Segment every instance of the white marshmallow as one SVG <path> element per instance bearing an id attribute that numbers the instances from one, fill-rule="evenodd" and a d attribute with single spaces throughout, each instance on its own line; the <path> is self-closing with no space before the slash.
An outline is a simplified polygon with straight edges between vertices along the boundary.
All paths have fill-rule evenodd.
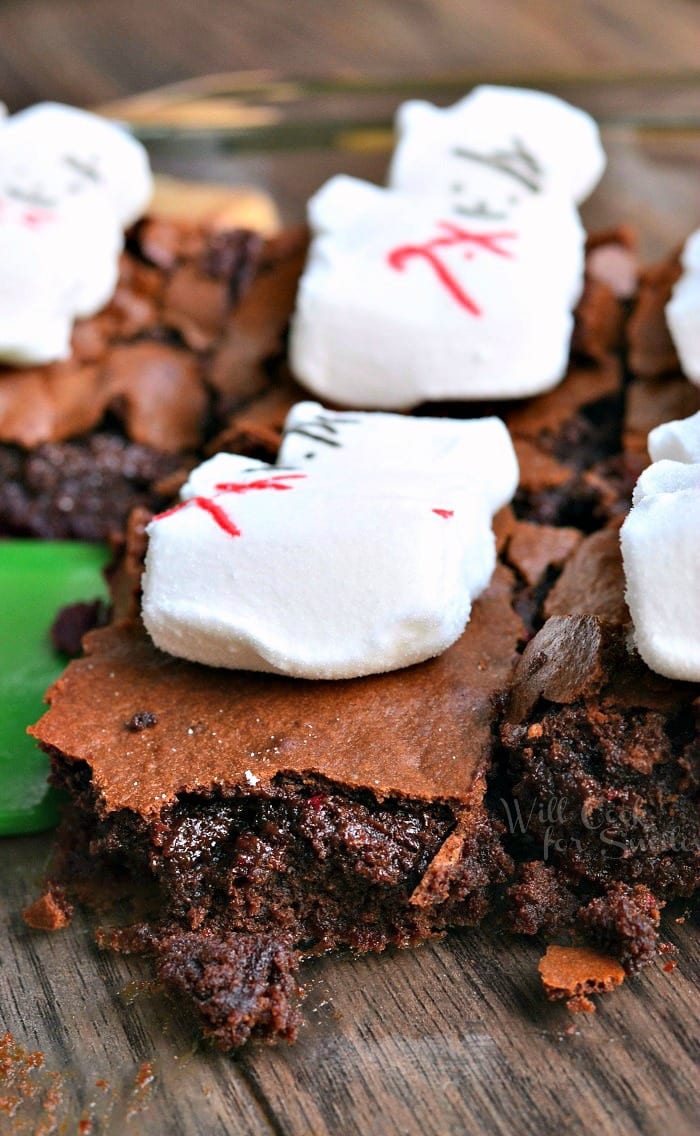
<path id="1" fill-rule="evenodd" d="M 352 677 L 406 666 L 442 652 L 462 633 L 472 602 L 467 582 L 481 591 L 493 570 L 496 555 L 487 511 L 477 496 L 454 489 L 446 493 L 402 474 L 401 481 L 378 486 L 373 479 L 360 478 L 330 483 L 325 476 L 308 473 L 286 483 L 289 491 L 222 492 L 211 500 L 240 531 L 238 537 L 223 529 L 194 497 L 181 510 L 151 522 L 144 583 L 143 620 L 155 644 L 165 651 L 209 665 L 267 671 L 314 679 Z M 255 473 L 237 475 L 239 484 L 264 480 Z M 450 517 L 435 513 L 437 508 L 451 510 Z"/>
<path id="2" fill-rule="evenodd" d="M 667 323 L 684 372 L 689 379 L 700 386 L 700 229 L 688 238 L 680 260 L 684 271 L 673 289 L 672 297 L 665 309 Z"/>
<path id="3" fill-rule="evenodd" d="M 117 281 L 119 254 L 123 245 L 123 229 L 144 211 L 153 189 L 145 150 L 121 128 L 90 113 L 54 104 L 43 104 L 0 121 L 0 361 L 22 365 L 48 362 L 69 355 L 73 320 L 93 314 L 109 301 Z"/>
<path id="4" fill-rule="evenodd" d="M 267 463 L 242 455 L 220 452 L 191 471 L 187 480 L 180 489 L 179 496 L 184 501 L 199 496 L 210 497 L 219 492 L 218 486 L 222 483 L 236 480 L 240 475 L 261 470 L 269 471 L 274 468 Z"/>
<path id="5" fill-rule="evenodd" d="M 342 405 L 404 410 L 430 399 L 520 398 L 552 388 L 566 372 L 574 308 L 583 285 L 584 233 L 575 207 L 595 186 L 606 163 L 597 128 L 591 117 L 550 95 L 517 89 L 482 87 L 446 111 L 422 102 L 407 103 L 398 114 L 399 139 L 386 191 L 349 178 L 333 178 L 309 203 L 309 220 L 314 235 L 292 325 L 291 360 L 296 375 L 311 392 Z"/>
<path id="6" fill-rule="evenodd" d="M 606 160 L 595 121 L 586 113 L 547 93 L 515 88 L 480 86 L 453 106 L 443 110 L 421 100 L 404 103 L 397 115 L 398 140 L 388 179 L 392 187 L 406 191 L 426 193 L 443 192 L 451 197 L 458 213 L 483 215 L 484 208 L 493 221 L 513 220 L 519 204 L 535 194 L 557 195 L 579 204 L 593 191 L 603 172 Z"/>
<path id="7" fill-rule="evenodd" d="M 328 182 L 310 202 L 309 217 L 315 236 L 299 288 L 289 353 L 294 373 L 309 390 L 332 402 L 371 409 L 407 409 L 429 399 L 521 398 L 554 387 L 566 372 L 573 320 L 572 311 L 583 285 L 584 233 L 574 206 L 566 198 L 534 197 L 520 206 L 517 222 L 500 224 L 476 219 L 463 223 L 450 214 L 443 200 L 383 190 L 352 178 L 338 177 Z"/>
<path id="8" fill-rule="evenodd" d="M 504 423 L 496 417 L 467 420 L 445 418 L 407 417 L 393 414 L 328 411 L 317 402 L 296 403 L 287 416 L 277 462 L 282 467 L 322 470 L 331 475 L 363 468 L 394 473 L 420 471 L 428 478 L 450 476 L 465 486 L 474 485 L 482 493 L 492 514 L 512 499 L 518 484 L 518 464 L 509 433 Z"/>
<path id="9" fill-rule="evenodd" d="M 626 597 L 633 623 L 635 641 L 640 654 L 650 668 L 667 677 L 700 682 L 700 462 L 665 460 L 655 462 L 641 474 L 633 495 L 633 506 L 621 529 L 621 543 L 626 582 Z M 694 452 L 692 433 L 700 434 L 700 414 L 682 422 L 666 424 L 666 449 L 678 450 L 677 438 L 682 439 L 685 452 Z M 650 434 L 649 449 L 661 450 L 652 444 Z"/>
<path id="10" fill-rule="evenodd" d="M 495 565 L 495 542 L 490 522 L 507 489 L 500 462 L 507 464 L 511 495 L 518 480 L 509 438 L 498 420 L 468 423 L 358 415 L 352 426 L 345 415 L 329 415 L 335 436 L 344 440 L 330 458 L 320 444 L 299 433 L 300 424 L 319 425 L 314 404 L 304 404 L 290 413 L 284 444 L 286 456 L 301 467 L 295 471 L 221 453 L 194 471 L 183 491 L 183 504 L 151 522 L 143 586 L 143 622 L 156 645 L 169 653 L 208 665 L 266 671 L 313 679 L 349 678 L 404 667 L 440 653 L 460 636 L 469 617 L 472 600 L 487 586 Z M 317 465 L 297 447 L 318 444 Z M 483 459 L 478 461 L 469 454 L 469 441 Z"/>
<path id="11" fill-rule="evenodd" d="M 44 201 L 47 208 L 59 208 L 63 202 L 96 189 L 108 196 L 114 214 L 122 228 L 128 227 L 141 216 L 150 201 L 153 185 L 146 150 L 123 127 L 90 112 L 60 104 L 47 102 L 37 105 L 0 121 L 0 154 L 2 158 L 2 182 L 4 191 L 8 186 Z"/>
<path id="12" fill-rule="evenodd" d="M 685 463 L 672 460 L 664 459 L 653 463 L 642 472 L 633 491 L 632 503 L 634 507 L 646 498 L 662 493 L 674 493 L 688 489 L 700 488 L 700 481 L 698 474 L 700 463 Z"/>
<path id="13" fill-rule="evenodd" d="M 652 430 L 648 436 L 648 450 L 653 463 L 665 458 L 688 463 L 700 462 L 700 410 L 696 414 L 684 419 L 665 423 Z"/>

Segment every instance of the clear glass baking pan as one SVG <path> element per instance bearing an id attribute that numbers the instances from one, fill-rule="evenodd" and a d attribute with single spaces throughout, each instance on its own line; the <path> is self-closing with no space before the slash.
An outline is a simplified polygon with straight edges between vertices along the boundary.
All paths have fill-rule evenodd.
<path id="1" fill-rule="evenodd" d="M 303 220 L 307 198 L 328 178 L 339 171 L 382 183 L 393 144 L 392 120 L 397 106 L 407 98 L 422 98 L 447 106 L 480 81 L 501 82 L 547 90 L 593 113 L 600 123 L 609 166 L 598 189 L 583 209 L 585 223 L 592 230 L 625 221 L 637 227 L 644 256 L 653 257 L 680 243 L 700 222 L 700 70 L 647 75 L 619 74 L 588 76 L 545 75 L 529 77 L 470 75 L 386 82 L 357 79 L 306 82 L 260 73 L 211 76 L 150 92 L 100 109 L 127 122 L 148 147 L 156 172 L 199 181 L 252 185 L 270 192 L 285 223 Z"/>

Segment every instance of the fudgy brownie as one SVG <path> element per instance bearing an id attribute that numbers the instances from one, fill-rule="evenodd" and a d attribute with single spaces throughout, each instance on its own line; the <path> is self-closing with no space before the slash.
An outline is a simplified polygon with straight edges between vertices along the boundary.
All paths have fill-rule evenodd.
<path id="1" fill-rule="evenodd" d="M 76 323 L 69 360 L 33 368 L 0 367 L 0 535 L 97 540 L 123 532 L 130 509 L 140 504 L 158 510 L 232 413 L 271 387 L 281 361 L 282 337 L 291 309 L 307 238 L 302 230 L 264 241 L 254 233 L 180 221 L 146 218 L 128 234 L 118 285 L 110 304 L 95 316 Z"/>
<path id="2" fill-rule="evenodd" d="M 106 946 L 152 953 L 160 979 L 197 1007 L 205 1030 L 225 1049 L 255 1034 L 293 1038 L 299 1019 L 295 971 L 304 953 L 344 945 L 363 950 L 412 945 L 451 926 L 478 922 L 490 905 L 523 934 L 583 936 L 621 961 L 606 966 L 616 981 L 653 957 L 660 904 L 675 895 L 690 895 L 698 883 L 698 687 L 654 677 L 630 649 L 617 530 L 645 457 L 624 441 L 629 412 L 628 388 L 618 351 L 629 286 L 629 241 L 614 233 L 591 245 L 605 280 L 590 273 L 579 311 L 569 374 L 556 390 L 520 404 L 498 405 L 518 449 L 522 480 L 516 502 L 495 518 L 500 564 L 461 639 L 438 659 L 384 675 L 327 684 L 204 668 L 163 655 L 149 642 L 138 617 L 138 583 L 147 511 L 133 515 L 122 561 L 111 579 L 116 608 L 112 624 L 87 636 L 84 651 L 49 692 L 50 710 L 32 732 L 52 757 L 54 782 L 69 792 L 48 894 L 65 923 L 65 903 L 78 897 L 90 903 L 109 883 L 146 906 L 100 935 Z M 286 411 L 298 395 L 281 360 L 273 380 L 252 383 L 246 402 L 229 404 L 228 424 L 213 446 L 273 459 Z M 217 356 L 258 376 L 262 336 L 230 335 Z M 417 413 L 484 414 L 490 407 L 430 405 Z M 575 998 L 615 983 L 584 977 L 569 982 Z M 551 989 L 568 990 L 560 956 Z M 46 904 L 28 919 L 46 926 Z M 275 269 L 259 280 L 275 292 Z M 283 334 L 283 319 L 275 326 L 273 347 Z"/>
<path id="3" fill-rule="evenodd" d="M 152 883 L 157 892 L 156 921 L 110 938 L 115 945 L 153 949 L 163 978 L 183 988 L 183 944 L 188 943 L 192 961 L 221 942 L 241 941 L 235 952 L 259 951 L 256 935 L 287 958 L 291 949 L 322 949 L 343 944 L 362 950 L 413 944 L 450 926 L 477 922 L 484 916 L 493 885 L 504 882 L 510 863 L 483 800 L 492 747 L 492 699 L 507 679 L 523 628 L 511 605 L 512 573 L 501 567 L 461 639 L 439 658 L 418 666 L 369 678 L 326 683 L 206 668 L 173 659 L 155 649 L 137 621 L 123 621 L 87 636 L 85 656 L 71 665 L 52 691 L 52 706 L 36 733 L 53 758 L 53 782 L 69 792 L 72 803 L 62 829 L 61 875 L 75 884 L 115 871 Z M 251 1030 L 270 1026 L 251 1014 L 247 966 L 230 976 L 241 991 L 228 990 L 225 1022 L 207 1017 L 207 1028 L 225 1046 L 239 1042 L 245 1018 Z M 201 981 L 191 992 L 197 1003 L 202 999 Z"/>

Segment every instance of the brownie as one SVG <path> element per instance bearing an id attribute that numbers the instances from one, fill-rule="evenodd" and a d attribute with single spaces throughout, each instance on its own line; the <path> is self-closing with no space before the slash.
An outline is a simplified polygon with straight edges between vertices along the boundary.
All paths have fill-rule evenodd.
<path id="1" fill-rule="evenodd" d="M 563 868 L 569 878 L 595 885 L 644 883 L 660 899 L 693 894 L 700 876 L 700 685 L 667 680 L 652 673 L 629 647 L 627 624 L 595 614 L 552 615 L 522 653 L 507 700 L 502 733 L 513 797 L 529 820 L 529 833 L 544 860 Z M 602 604 L 594 592 L 585 606 L 593 609 L 609 602 L 611 593 L 601 589 Z"/>
<path id="2" fill-rule="evenodd" d="M 620 348 L 635 273 L 631 239 L 617 231 L 590 242 L 588 271 L 567 376 L 554 391 L 519 403 L 421 406 L 416 414 L 502 415 L 511 431 L 522 471 L 518 496 L 495 519 L 499 564 L 462 637 L 440 657 L 397 672 L 329 683 L 206 668 L 161 654 L 139 622 L 139 582 L 149 508 L 132 513 L 112 575 L 113 621 L 85 637 L 84 650 L 49 692 L 50 710 L 31 731 L 52 758 L 52 779 L 69 797 L 46 894 L 99 907 L 106 895 L 120 895 L 119 918 L 99 936 L 104 947 L 151 954 L 159 979 L 197 1011 L 202 1027 L 223 1049 L 239 1045 L 251 1035 L 292 1039 L 300 1021 L 298 971 L 305 955 L 334 947 L 364 950 L 411 946 L 454 927 L 478 923 L 488 911 L 517 933 L 569 939 L 545 964 L 545 987 L 577 1008 L 591 1009 L 589 993 L 609 989 L 655 956 L 660 908 L 667 899 L 691 895 L 699 883 L 698 726 L 700 687 L 654 676 L 632 650 L 617 532 L 645 457 L 626 442 L 630 388 Z M 300 395 L 281 352 L 299 264 L 298 244 L 253 279 L 217 343 L 206 378 L 226 422 L 203 443 L 207 454 L 225 448 L 273 460 L 287 410 Z"/>
<path id="3" fill-rule="evenodd" d="M 624 426 L 625 449 L 646 455 L 646 441 L 649 430 L 660 423 L 690 416 L 700 409 L 700 388 L 686 381 L 681 373 L 679 361 L 665 320 L 665 307 L 671 298 L 673 287 L 681 275 L 680 252 L 676 251 L 664 260 L 648 268 L 641 274 L 639 288 L 627 327 L 628 364 L 632 377 L 628 390 Z"/>
<path id="4" fill-rule="evenodd" d="M 680 253 L 676 251 L 664 260 L 646 269 L 641 273 L 633 311 L 627 325 L 628 354 L 630 370 L 638 377 L 653 378 L 666 373 L 675 373 L 680 371 L 678 357 L 667 326 L 664 313 L 665 307 L 671 298 L 673 287 L 681 276 Z"/>
<path id="5" fill-rule="evenodd" d="M 416 944 L 448 927 L 481 921 L 494 886 L 505 881 L 510 862 L 499 840 L 499 826 L 485 808 L 484 795 L 492 747 L 493 697 L 508 677 L 522 627 L 511 606 L 512 574 L 502 567 L 481 599 L 462 638 L 439 658 L 402 671 L 329 684 L 246 672 L 213 670 L 162 655 L 151 643 L 137 619 L 128 619 L 87 635 L 84 657 L 71 663 L 50 694 L 52 707 L 34 732 L 53 758 L 53 783 L 68 791 L 72 803 L 60 834 L 62 873 L 76 886 L 116 874 L 151 883 L 157 894 L 155 921 L 109 940 L 118 947 L 142 944 L 157 957 L 160 972 L 182 990 L 197 964 L 182 968 L 182 943 L 247 942 L 253 933 L 284 951 L 349 946 L 361 950 Z M 204 1027 L 223 1045 L 236 1045 L 242 1024 L 233 998 L 227 1028 L 204 1013 Z M 133 729 L 136 716 L 149 718 L 147 728 Z M 201 1010 L 201 987 L 189 991 Z M 172 960 L 172 942 L 178 942 L 179 965 Z"/>
<path id="6" fill-rule="evenodd" d="M 234 412 L 274 386 L 281 359 L 283 338 L 306 245 L 306 233 L 300 229 L 265 241 L 249 231 L 220 229 L 214 224 L 146 218 L 128 234 L 116 290 L 109 305 L 92 318 L 76 322 L 70 359 L 43 366 L 23 368 L 0 366 L 0 535 L 97 540 L 123 533 L 130 510 L 137 506 L 160 509 Z"/>

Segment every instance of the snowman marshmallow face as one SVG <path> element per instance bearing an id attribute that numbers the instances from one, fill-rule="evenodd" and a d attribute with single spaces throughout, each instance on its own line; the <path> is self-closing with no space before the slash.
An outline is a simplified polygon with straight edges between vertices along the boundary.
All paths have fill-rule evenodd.
<path id="1" fill-rule="evenodd" d="M 504 423 L 496 417 L 469 420 L 406 417 L 392 414 L 330 411 L 315 402 L 301 402 L 292 407 L 285 424 L 277 463 L 285 467 L 324 471 L 331 475 L 365 469 L 386 470 L 396 474 L 422 471 L 426 477 L 452 478 L 464 486 L 477 486 L 492 514 L 512 499 L 518 484 L 518 466 L 509 433 Z"/>
<path id="2" fill-rule="evenodd" d="M 444 194 L 456 216 L 502 222 L 516 219 L 519 207 L 535 197 L 560 198 L 577 205 L 589 195 L 603 173 L 605 158 L 596 124 L 589 115 L 551 95 L 523 89 L 480 86 L 454 106 L 443 110 L 418 100 L 404 104 L 397 116 L 398 140 L 388 179 L 392 188 L 408 192 Z"/>
<path id="3" fill-rule="evenodd" d="M 479 480 L 462 460 L 425 465 L 423 455 L 449 449 L 449 443 L 434 443 L 432 422 L 418 420 L 400 445 L 391 436 L 391 423 L 367 414 L 364 423 L 339 422 L 338 433 L 360 426 L 340 460 L 302 461 L 297 468 L 254 462 L 240 456 L 220 454 L 194 471 L 182 493 L 182 503 L 151 522 L 144 580 L 143 619 L 155 644 L 169 653 L 210 665 L 257 670 L 315 679 L 349 678 L 395 669 L 438 655 L 460 636 L 469 617 L 472 601 L 487 585 L 496 562 L 491 521 L 495 492 L 487 469 Z M 285 440 L 289 459 L 298 440 L 305 446 L 318 423 L 308 407 L 289 421 Z M 406 440 L 414 442 L 420 459 L 411 467 Z M 492 441 L 497 432 L 487 421 L 484 436 Z M 379 439 L 398 457 L 392 462 Z"/>
<path id="4" fill-rule="evenodd" d="M 91 114 L 55 104 L 43 104 L 0 121 L 0 252 L 3 268 L 0 278 L 0 361 L 21 364 L 45 363 L 68 355 L 73 320 L 93 314 L 109 300 L 116 283 L 124 227 L 132 223 L 145 209 L 153 188 L 145 150 L 120 128 Z"/>
<path id="5" fill-rule="evenodd" d="M 547 95 L 495 88 L 481 88 L 446 112 L 425 104 L 407 104 L 398 116 L 401 134 L 390 175 L 390 188 L 385 190 L 351 178 L 335 177 L 309 202 L 309 220 L 314 236 L 292 326 L 290 357 L 295 374 L 309 390 L 341 406 L 406 410 L 428 400 L 526 397 L 554 387 L 566 373 L 574 309 L 583 285 L 585 236 L 576 206 L 599 178 L 604 162 L 596 126 L 588 116 Z"/>
<path id="6" fill-rule="evenodd" d="M 429 400 L 525 397 L 553 387 L 565 374 L 573 325 L 572 311 L 582 288 L 585 235 L 572 203 L 535 197 L 520 209 L 517 222 L 456 221 L 442 197 L 386 191 L 351 178 L 339 177 L 327 183 L 310 203 L 309 216 L 315 236 L 300 284 L 290 343 L 291 368 L 304 386 L 328 401 L 370 409 L 407 409 Z"/>

